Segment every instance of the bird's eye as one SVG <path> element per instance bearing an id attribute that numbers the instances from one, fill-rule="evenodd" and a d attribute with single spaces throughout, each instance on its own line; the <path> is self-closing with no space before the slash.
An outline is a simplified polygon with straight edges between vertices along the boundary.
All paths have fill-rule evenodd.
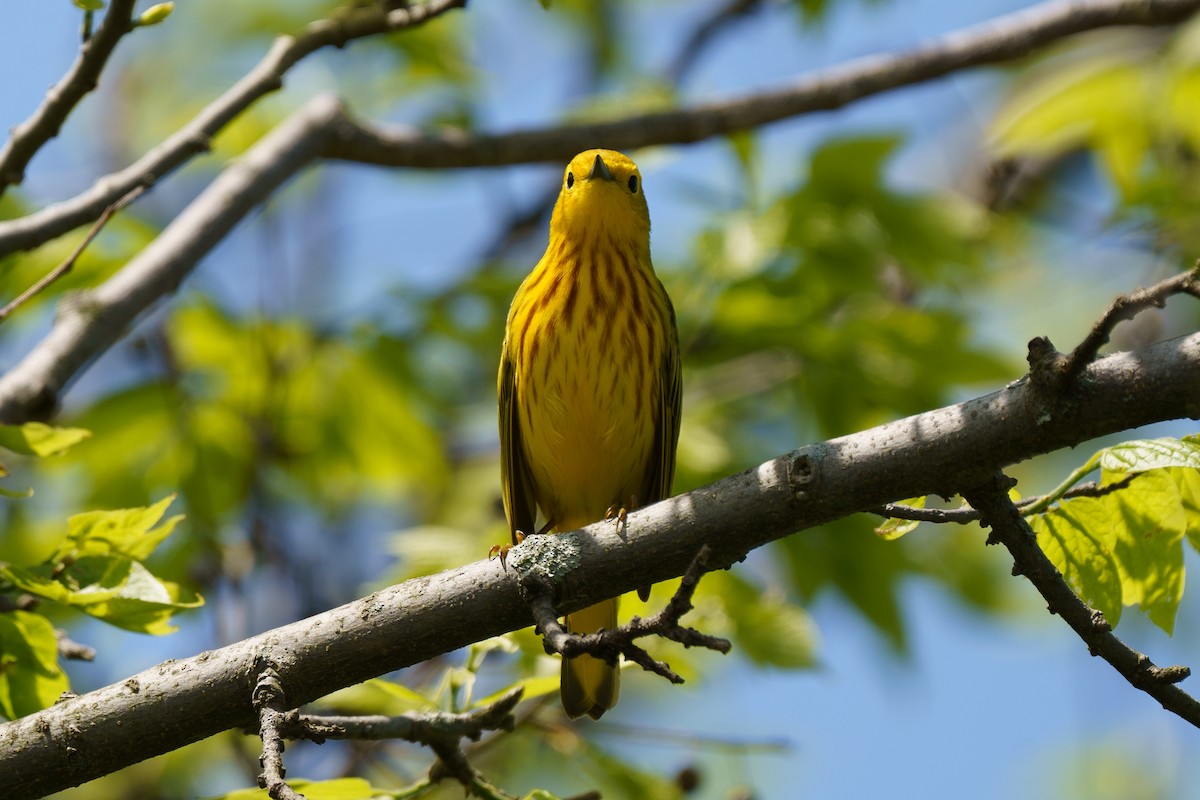
<path id="1" fill-rule="evenodd" d="M 575 181 L 575 177 L 573 172 L 568 172 L 566 178 L 566 187 L 570 190 L 574 185 Z"/>
<path id="2" fill-rule="evenodd" d="M 631 175 L 628 180 L 628 185 L 629 189 L 632 193 L 636 194 L 638 190 L 638 175 Z"/>

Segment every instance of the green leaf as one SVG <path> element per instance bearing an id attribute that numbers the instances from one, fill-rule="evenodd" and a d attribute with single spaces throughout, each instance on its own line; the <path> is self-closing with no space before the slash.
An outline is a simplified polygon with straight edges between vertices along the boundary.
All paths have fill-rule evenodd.
<path id="1" fill-rule="evenodd" d="M 1093 148 L 1115 183 L 1126 196 L 1131 196 L 1149 145 L 1152 88 L 1156 80 L 1153 62 L 1141 48 L 1116 46 L 1092 55 L 1086 55 L 1067 67 L 1049 70 L 1017 91 L 996 117 L 993 132 L 998 151 L 1003 155 L 1023 153 L 1048 156 L 1085 146 Z"/>
<path id="2" fill-rule="evenodd" d="M 0 566 L 0 577 L 22 590 L 59 603 L 75 607 L 83 612 L 125 629 L 154 635 L 163 635 L 176 630 L 170 623 L 171 617 L 179 611 L 203 605 L 204 599 L 172 582 L 159 579 L 140 563 L 123 556 L 113 555 L 87 555 L 74 560 L 67 566 L 42 565 L 35 568 L 26 568 L 10 565 Z"/>
<path id="3" fill-rule="evenodd" d="M 875 528 L 875 534 L 885 541 L 894 541 L 915 529 L 920 523 L 916 520 L 907 520 L 891 518 Z M 899 504 L 915 508 L 925 508 L 927 497 L 922 496 L 902 501 Z"/>
<path id="4" fill-rule="evenodd" d="M 82 513 L 69 518 L 67 537 L 47 562 L 32 568 L 10 565 L 0 566 L 0 577 L 23 591 L 70 606 L 122 628 L 161 636 L 176 629 L 169 622 L 178 611 L 203 605 L 203 598 L 173 582 L 160 579 L 141 563 L 173 531 L 181 516 L 162 520 L 163 514 L 174 497 L 170 496 L 149 507 Z"/>
<path id="5" fill-rule="evenodd" d="M 80 9 L 87 11 L 96 11 L 104 9 L 105 4 L 104 0 L 72 0 L 73 4 Z"/>
<path id="6" fill-rule="evenodd" d="M 1134 440 L 1102 449 L 1098 454 L 1100 468 L 1110 473 L 1131 474 L 1171 467 L 1185 467 L 1200 470 L 1200 442 L 1194 437 L 1186 437 L 1182 439 L 1164 438 L 1148 440 Z M 1106 477 L 1105 484 L 1113 481 Z"/>
<path id="7" fill-rule="evenodd" d="M 29 422 L 21 425 L 0 425 L 0 447 L 25 455 L 46 456 L 57 454 L 90 437 L 92 432 L 79 428 L 59 428 L 39 422 Z"/>
<path id="8" fill-rule="evenodd" d="M 171 495 L 148 507 L 86 512 L 72 516 L 68 523 L 68 538 L 60 549 L 56 560 L 85 555 L 100 555 L 111 554 L 124 556 L 134 561 L 144 561 L 165 538 L 171 534 L 183 516 L 178 514 L 158 524 L 176 495 Z"/>
<path id="9" fill-rule="evenodd" d="M 1039 504 L 1025 511 L 1043 549 L 1079 597 L 1102 611 L 1115 627 L 1123 606 L 1136 605 L 1158 627 L 1171 634 L 1184 585 L 1183 541 L 1186 534 L 1194 546 L 1198 541 L 1189 524 L 1200 512 L 1200 440 L 1190 436 L 1180 440 L 1168 438 L 1129 441 L 1100 450 Z M 1101 485 L 1108 490 L 1100 495 L 1060 500 L 1071 487 L 1098 466 L 1101 470 Z M 1042 513 L 1041 508 L 1060 499 L 1059 505 Z"/>
<path id="10" fill-rule="evenodd" d="M 382 679 L 373 679 L 360 684 L 334 692 L 318 701 L 321 706 L 342 710 L 347 713 L 365 714 L 369 713 L 395 715 L 415 711 L 427 711 L 440 710 L 436 702 L 413 689 L 399 683 Z"/>
<path id="11" fill-rule="evenodd" d="M 1158 627 L 1171 635 L 1184 586 L 1183 538 L 1187 522 L 1178 485 L 1168 470 L 1155 470 L 1141 475 L 1136 482 L 1114 493 L 1110 506 L 1115 506 L 1120 522 L 1109 527 L 1107 533 L 1120 575 L 1125 605 L 1137 605 Z"/>
<path id="12" fill-rule="evenodd" d="M 1038 545 L 1064 577 L 1069 587 L 1086 602 L 1102 612 L 1113 627 L 1119 622 L 1123 604 L 1122 588 L 1118 568 L 1109 544 L 1103 534 L 1113 522 L 1113 515 L 1094 498 L 1079 498 L 1064 503 L 1042 514 L 1029 517 L 1028 521 L 1037 536 Z"/>
<path id="13" fill-rule="evenodd" d="M 39 614 L 18 610 L 0 613 L 0 713 L 11 720 L 51 706 L 69 686 L 65 675 L 59 666 L 57 637 L 49 620 Z"/>

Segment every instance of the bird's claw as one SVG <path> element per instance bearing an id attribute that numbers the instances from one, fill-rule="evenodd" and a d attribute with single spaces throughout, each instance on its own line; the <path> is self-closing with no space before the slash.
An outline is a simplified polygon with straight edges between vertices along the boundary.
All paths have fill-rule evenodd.
<path id="1" fill-rule="evenodd" d="M 520 531 L 515 531 L 513 537 L 516 544 L 509 544 L 507 543 L 494 545 L 490 548 L 488 557 L 489 561 L 499 556 L 503 570 L 507 569 L 506 559 L 509 552 L 513 547 L 523 542 L 526 537 L 524 533 Z"/>
<path id="2" fill-rule="evenodd" d="M 608 508 L 604 517 L 605 521 L 612 521 L 618 526 L 624 526 L 626 522 L 628 511 L 624 506 L 619 506 L 613 505 Z"/>

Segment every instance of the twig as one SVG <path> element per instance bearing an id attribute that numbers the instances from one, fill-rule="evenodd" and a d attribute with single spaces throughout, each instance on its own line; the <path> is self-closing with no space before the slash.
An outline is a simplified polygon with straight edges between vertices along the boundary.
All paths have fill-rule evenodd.
<path id="1" fill-rule="evenodd" d="M 1008 549 L 1014 560 L 1013 575 L 1024 575 L 1045 599 L 1051 613 L 1058 615 L 1081 637 L 1091 654 L 1102 658 L 1115 668 L 1130 684 L 1155 698 L 1164 708 L 1200 728 L 1200 702 L 1175 685 L 1190 675 L 1190 669 L 1184 666 L 1158 667 L 1146 656 L 1132 649 L 1113 634 L 1110 625 L 1101 612 L 1088 606 L 1069 587 L 1064 579 L 1037 544 L 1035 534 L 1007 496 L 1012 480 L 999 474 L 990 481 L 964 490 L 962 494 L 972 506 L 980 511 L 991 530 L 987 543 L 999 542 Z"/>
<path id="2" fill-rule="evenodd" d="M 614 665 L 620 656 L 678 685 L 685 681 L 665 663 L 653 659 L 647 651 L 632 643 L 639 638 L 655 635 L 681 643 L 686 647 L 702 647 L 727 654 L 731 648 L 730 641 L 678 625 L 681 617 L 693 608 L 691 599 L 700 578 L 706 572 L 710 551 L 706 544 L 699 551 L 683 576 L 681 584 L 667 605 L 651 618 L 635 617 L 625 625 L 588 634 L 569 633 L 559 621 L 553 602 L 553 591 L 548 581 L 537 573 L 521 574 L 522 587 L 543 637 L 543 646 L 547 652 L 568 658 L 587 653 Z"/>
<path id="3" fill-rule="evenodd" d="M 281 88 L 284 75 L 298 62 L 314 52 L 327 47 L 342 47 L 354 40 L 416 26 L 466 4 L 466 0 L 430 0 L 423 3 L 389 10 L 376 3 L 368 4 L 310 24 L 297 35 L 278 37 L 265 57 L 241 79 L 176 132 L 129 167 L 101 178 L 83 193 L 22 218 L 0 223 L 0 255 L 32 249 L 96 218 L 109 206 L 138 186 L 148 188 L 199 154 L 208 151 L 211 139 L 260 98 Z M 133 0 L 119 0 L 121 4 L 133 7 Z"/>
<path id="4" fill-rule="evenodd" d="M 32 116 L 14 127 L 10 137 L 0 152 L 0 196 L 12 185 L 22 183 L 27 165 L 45 143 L 58 134 L 64 122 L 83 97 L 97 87 L 100 75 L 121 38 L 133 29 L 132 18 L 136 0 L 112 0 L 102 22 L 93 35 L 86 37 L 72 66 L 63 78 L 48 91 L 42 103 Z"/>
<path id="5" fill-rule="evenodd" d="M 95 659 L 95 649 L 89 646 L 78 643 L 72 640 L 65 629 L 56 628 L 54 632 L 57 640 L 58 652 L 60 656 L 66 659 L 90 662 Z"/>
<path id="6" fill-rule="evenodd" d="M 888 503 L 870 512 L 882 517 L 922 522 L 967 524 L 978 521 L 981 517 L 980 513 L 968 504 L 954 509 L 919 508 L 901 503 Z M 1075 486 L 1061 495 L 1063 499 L 1082 497 L 1102 497 L 1128 485 L 1140 473 L 1131 473 L 1118 480 L 1108 484 L 1102 484 L 1093 481 Z M 1022 498 L 1015 502 L 1015 506 L 1025 515 L 1029 514 L 1029 509 L 1042 503 L 1048 498 L 1047 494 Z"/>
<path id="7" fill-rule="evenodd" d="M 298 793 L 287 784 L 285 778 L 286 770 L 283 763 L 283 754 L 285 747 L 283 730 L 288 727 L 290 717 L 294 717 L 295 712 L 288 713 L 283 688 L 278 674 L 273 667 L 266 665 L 260 671 L 253 693 L 253 701 L 259 717 L 259 731 L 263 745 L 260 761 L 263 771 L 258 778 L 259 787 L 265 789 L 273 800 L 304 800 L 304 796 Z"/>
<path id="8" fill-rule="evenodd" d="M 1100 350 L 1108 341 L 1116 325 L 1135 316 L 1148 308 L 1162 308 L 1169 297 L 1178 294 L 1187 294 L 1200 299 L 1200 264 L 1190 270 L 1168 278 L 1150 287 L 1137 290 L 1117 297 L 1094 324 L 1090 332 L 1070 354 L 1060 354 L 1044 336 L 1030 341 L 1028 357 L 1031 369 L 1030 376 L 1036 385 L 1051 392 L 1060 392 L 1078 379 L 1087 365 L 1096 360 Z"/>
<path id="9" fill-rule="evenodd" d="M 282 730 L 284 736 L 294 739 L 307 739 L 319 742 L 329 739 L 349 739 L 362 740 L 401 739 L 430 747 L 438 757 L 441 766 L 431 770 L 430 779 L 436 781 L 447 776 L 454 778 L 465 786 L 471 786 L 482 779 L 468 763 L 461 746 L 462 739 L 478 741 L 484 732 L 498 730 L 512 731 L 514 727 L 513 710 L 522 698 L 523 689 L 518 687 L 488 706 L 459 714 L 444 712 L 411 713 L 395 716 L 347 716 L 299 714 L 289 718 Z"/>
<path id="10" fill-rule="evenodd" d="M 107 208 L 97 220 L 83 239 L 66 259 L 24 292 L 0 309 L 0 324 L 16 310 L 56 281 L 72 270 L 76 262 L 83 252 L 97 236 L 112 216 L 127 206 L 145 192 L 145 186 L 138 186 Z"/>

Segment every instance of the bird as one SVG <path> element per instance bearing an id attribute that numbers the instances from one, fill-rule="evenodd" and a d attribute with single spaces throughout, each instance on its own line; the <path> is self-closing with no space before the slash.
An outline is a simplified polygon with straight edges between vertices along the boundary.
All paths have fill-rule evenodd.
<path id="1" fill-rule="evenodd" d="M 508 312 L 498 375 L 498 394 L 503 502 L 513 544 L 534 531 L 539 509 L 545 521 L 537 533 L 571 531 L 606 517 L 623 522 L 626 512 L 669 497 L 674 476 L 681 410 L 681 365 L 675 310 L 651 262 L 649 212 L 638 167 L 626 154 L 594 148 L 578 154 L 567 164 L 550 221 L 547 250 L 518 288 Z M 619 668 L 589 654 L 562 660 L 560 694 L 567 716 L 598 719 L 618 701 Z M 615 597 L 566 616 L 567 631 L 581 634 L 616 628 L 618 602 Z"/>

